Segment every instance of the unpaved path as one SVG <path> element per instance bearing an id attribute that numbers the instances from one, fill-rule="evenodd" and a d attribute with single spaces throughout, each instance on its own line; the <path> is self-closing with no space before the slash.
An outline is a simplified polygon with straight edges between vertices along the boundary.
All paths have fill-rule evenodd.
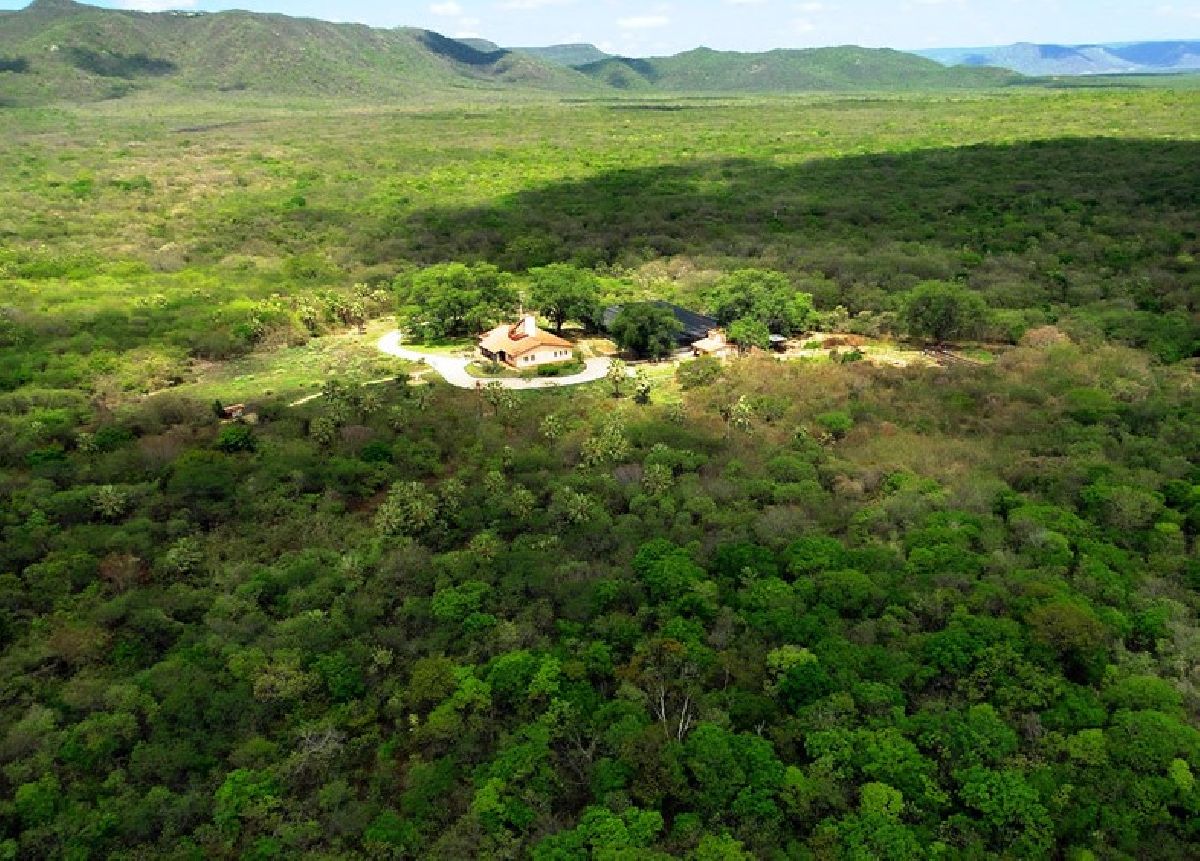
<path id="1" fill-rule="evenodd" d="M 611 365 L 611 358 L 594 358 L 586 360 L 584 372 L 570 376 L 551 378 L 479 378 L 471 376 L 465 369 L 471 360 L 464 358 L 426 353 L 402 347 L 402 332 L 394 331 L 380 338 L 377 345 L 382 352 L 404 360 L 423 363 L 441 375 L 448 384 L 465 389 L 475 389 L 495 382 L 505 389 L 520 390 L 544 389 L 595 382 L 604 379 Z"/>

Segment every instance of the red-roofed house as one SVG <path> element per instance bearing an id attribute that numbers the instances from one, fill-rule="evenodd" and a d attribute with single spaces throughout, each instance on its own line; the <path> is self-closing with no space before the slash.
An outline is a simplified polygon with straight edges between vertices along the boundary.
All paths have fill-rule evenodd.
<path id="1" fill-rule="evenodd" d="M 517 325 L 503 325 L 483 335 L 479 342 L 479 354 L 486 360 L 502 363 L 519 370 L 530 369 L 545 365 L 570 361 L 573 357 L 573 346 L 569 341 L 539 329 L 534 315 L 525 315 Z"/>

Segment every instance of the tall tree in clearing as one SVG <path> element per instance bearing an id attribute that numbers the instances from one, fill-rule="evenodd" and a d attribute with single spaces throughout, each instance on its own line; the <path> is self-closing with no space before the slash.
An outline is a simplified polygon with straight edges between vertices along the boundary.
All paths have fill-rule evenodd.
<path id="1" fill-rule="evenodd" d="M 671 309 L 653 302 L 628 303 L 618 313 L 610 328 L 610 332 L 619 347 L 630 352 L 637 357 L 656 359 L 669 355 L 675 347 L 676 337 L 683 328 Z"/>
<path id="2" fill-rule="evenodd" d="M 988 309 L 983 297 L 961 285 L 933 281 L 920 284 L 903 299 L 904 317 L 910 334 L 938 343 L 944 343 L 958 339 L 977 336 L 983 329 L 987 321 Z"/>
<path id="3" fill-rule="evenodd" d="M 579 320 L 590 328 L 594 328 L 600 316 L 600 283 L 595 274 L 568 264 L 553 264 L 531 270 L 531 302 L 547 317 L 552 320 L 557 334 L 561 334 L 567 320 Z"/>

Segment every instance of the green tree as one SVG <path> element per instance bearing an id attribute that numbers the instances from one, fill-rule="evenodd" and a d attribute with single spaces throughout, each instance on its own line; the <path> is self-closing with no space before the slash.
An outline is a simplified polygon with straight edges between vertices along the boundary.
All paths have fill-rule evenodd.
<path id="1" fill-rule="evenodd" d="M 643 370 L 639 369 L 635 374 L 634 385 L 634 401 L 640 405 L 647 405 L 651 403 L 652 386 L 651 382 Z"/>
<path id="2" fill-rule="evenodd" d="M 610 332 L 618 346 L 640 358 L 663 358 L 674 350 L 677 336 L 681 330 L 681 325 L 669 308 L 653 303 L 631 303 L 623 307 L 610 327 Z"/>
<path id="3" fill-rule="evenodd" d="M 237 769 L 227 775 L 225 780 L 215 793 L 214 820 L 221 831 L 231 837 L 236 837 L 241 830 L 243 820 L 260 816 L 279 804 L 279 788 L 276 780 L 268 773 L 247 769 Z"/>
<path id="4" fill-rule="evenodd" d="M 845 857 L 854 861 L 906 861 L 923 857 L 921 843 L 914 832 L 900 821 L 905 806 L 902 793 L 884 783 L 868 783 L 861 788 L 859 814 L 848 817 L 837 825 Z"/>
<path id="5" fill-rule="evenodd" d="M 963 786 L 960 795 L 966 804 L 980 813 L 990 836 L 989 844 L 992 849 L 1026 858 L 1045 857 L 1050 850 L 1053 838 L 1053 824 L 1047 811 L 1040 801 L 1037 793 L 1021 773 L 1014 770 L 994 771 L 982 768 L 973 768 L 962 774 Z"/>
<path id="6" fill-rule="evenodd" d="M 726 424 L 727 435 L 734 430 L 747 434 L 753 432 L 754 407 L 745 396 L 741 395 L 734 403 L 721 405 L 719 411 Z"/>
<path id="7" fill-rule="evenodd" d="M 581 449 L 581 461 L 586 466 L 595 466 L 607 463 L 616 463 L 621 461 L 629 454 L 630 446 L 623 417 L 618 413 L 613 412 L 603 420 L 599 428 L 583 442 Z"/>
<path id="8" fill-rule="evenodd" d="M 745 850 L 743 842 L 728 834 L 718 835 L 706 834 L 700 840 L 695 850 L 687 856 L 690 861 L 750 861 L 754 856 Z"/>
<path id="9" fill-rule="evenodd" d="M 610 364 L 606 375 L 606 379 L 612 387 L 614 398 L 620 398 L 622 393 L 622 389 L 627 379 L 628 372 L 626 363 L 620 359 L 613 359 Z"/>
<path id="10" fill-rule="evenodd" d="M 642 547 L 634 558 L 632 566 L 639 579 L 646 587 L 652 602 L 657 602 L 678 596 L 704 577 L 705 572 L 693 562 L 687 551 L 664 539 L 657 539 Z"/>
<path id="11" fill-rule="evenodd" d="M 395 286 L 399 305 L 399 315 L 406 327 L 412 329 L 415 334 L 436 337 L 457 337 L 481 331 L 512 312 L 518 304 L 517 292 L 511 287 L 509 276 L 490 264 L 467 265 L 460 263 L 450 263 L 427 268 L 398 279 Z"/>
<path id="12" fill-rule="evenodd" d="M 46 824 L 53 818 L 56 810 L 63 800 L 60 784 L 52 774 L 44 774 L 37 782 L 24 784 L 16 788 L 14 800 L 16 810 L 23 822 L 30 826 Z"/>
<path id="13" fill-rule="evenodd" d="M 404 482 L 393 485 L 386 499 L 377 510 L 375 520 L 377 529 L 384 534 L 414 536 L 420 535 L 432 528 L 437 521 L 439 507 L 437 498 L 418 482 Z"/>
<path id="14" fill-rule="evenodd" d="M 115 520 L 127 511 L 132 501 L 128 489 L 112 485 L 103 485 L 93 488 L 93 506 L 95 511 L 106 519 Z"/>
<path id="15" fill-rule="evenodd" d="M 740 320 L 755 321 L 766 328 L 768 334 L 773 333 L 788 335 L 810 328 L 816 316 L 811 295 L 797 290 L 786 275 L 775 271 L 756 269 L 741 269 L 723 277 L 716 284 L 708 296 L 708 306 L 717 320 L 726 326 Z"/>
<path id="16" fill-rule="evenodd" d="M 569 264 L 557 263 L 531 270 L 531 301 L 543 314 L 554 322 L 555 331 L 561 334 L 564 324 L 571 319 L 579 320 L 590 326 L 594 325 L 598 315 L 600 283 L 595 274 Z"/>
<path id="17" fill-rule="evenodd" d="M 1056 600 L 1035 608 L 1029 615 L 1028 623 L 1033 634 L 1036 638 L 1064 654 L 1072 653 L 1083 656 L 1103 648 L 1107 637 L 1107 628 L 1086 605 L 1079 601 Z"/>
<path id="18" fill-rule="evenodd" d="M 644 811 L 637 808 L 627 808 L 618 815 L 603 807 L 589 807 L 584 813 L 577 827 L 545 839 L 534 847 L 532 854 L 534 861 L 563 861 L 571 859 L 602 858 L 634 858 L 645 854 L 637 851 L 648 849 L 663 827 L 662 815 L 656 811 Z"/>
<path id="19" fill-rule="evenodd" d="M 691 807 L 712 822 L 724 821 L 735 824 L 737 836 L 768 844 L 772 834 L 782 825 L 782 811 L 779 805 L 785 770 L 770 741 L 748 733 L 733 733 L 712 723 L 700 723 L 684 742 L 681 761 L 691 779 L 689 783 L 694 788 L 689 801 Z"/>
<path id="20" fill-rule="evenodd" d="M 257 450 L 257 440 L 251 427 L 243 424 L 231 424 L 222 428 L 215 443 L 216 448 L 226 453 L 251 452 Z"/>
<path id="21" fill-rule="evenodd" d="M 770 346 L 770 331 L 767 324 L 758 319 L 751 317 L 744 317 L 732 322 L 728 328 L 729 339 L 743 351 L 753 348 L 765 349 Z"/>
<path id="22" fill-rule="evenodd" d="M 975 336 L 981 331 L 988 318 L 988 307 L 980 295 L 960 285 L 947 282 L 929 281 L 919 285 L 906 295 L 903 302 L 903 317 L 910 334 L 939 343 Z"/>
<path id="23" fill-rule="evenodd" d="M 230 458 L 220 452 L 197 450 L 184 453 L 175 463 L 167 487 L 172 496 L 191 509 L 205 522 L 213 522 L 230 514 L 228 502 L 237 490 L 237 475 Z"/>
<path id="24" fill-rule="evenodd" d="M 842 411 L 830 411 L 817 416 L 816 420 L 823 430 L 829 434 L 835 439 L 843 439 L 853 427 L 854 423 L 853 418 L 848 414 Z"/>
<path id="25" fill-rule="evenodd" d="M 548 414 L 542 420 L 539 426 L 539 432 L 548 442 L 552 443 L 558 440 L 563 434 L 565 430 L 564 423 L 561 417 L 556 414 Z"/>

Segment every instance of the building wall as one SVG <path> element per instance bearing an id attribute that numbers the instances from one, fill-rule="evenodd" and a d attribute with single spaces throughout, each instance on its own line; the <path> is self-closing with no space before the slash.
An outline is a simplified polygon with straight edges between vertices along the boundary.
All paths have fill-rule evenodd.
<path id="1" fill-rule="evenodd" d="M 572 349 L 565 347 L 548 347 L 539 347 L 523 355 L 514 358 L 509 362 L 518 369 L 535 368 L 542 365 L 565 362 L 572 359 Z"/>

